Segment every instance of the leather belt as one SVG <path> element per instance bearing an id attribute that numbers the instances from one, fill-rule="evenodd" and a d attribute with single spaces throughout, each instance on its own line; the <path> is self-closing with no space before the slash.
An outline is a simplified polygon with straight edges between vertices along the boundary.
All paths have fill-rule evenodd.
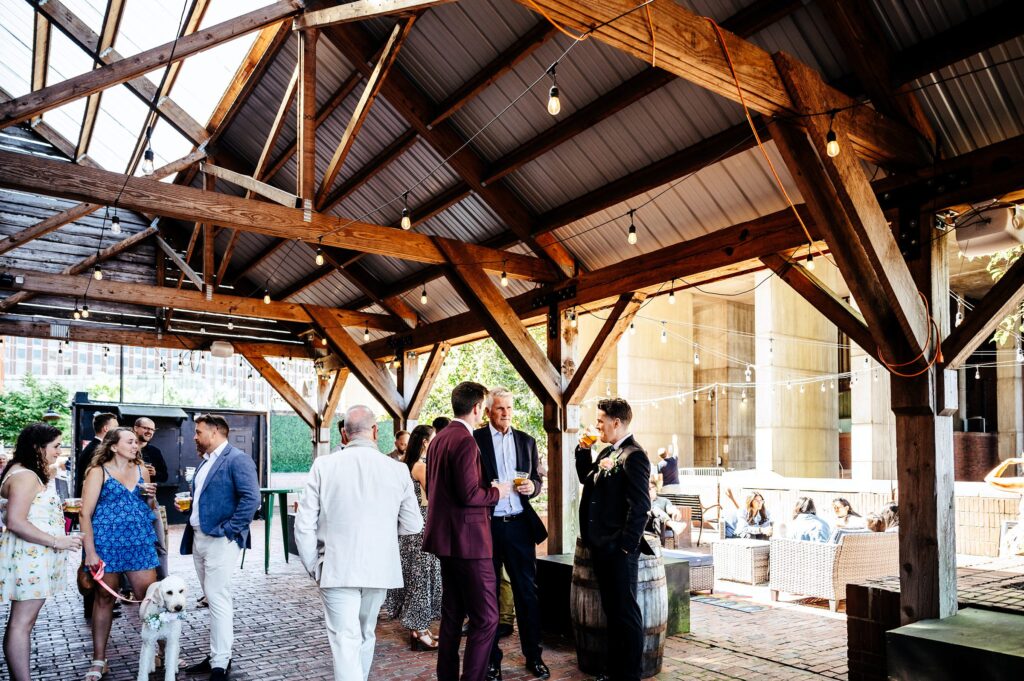
<path id="1" fill-rule="evenodd" d="M 519 519 L 523 514 L 522 512 L 515 514 L 511 515 L 499 516 L 494 516 L 491 518 L 495 521 L 504 522 L 511 522 Z"/>

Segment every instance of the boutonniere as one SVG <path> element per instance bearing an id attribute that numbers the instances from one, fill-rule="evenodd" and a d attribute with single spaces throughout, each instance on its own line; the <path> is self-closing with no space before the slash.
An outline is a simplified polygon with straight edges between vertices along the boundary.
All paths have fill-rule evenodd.
<path id="1" fill-rule="evenodd" d="M 624 461 L 621 451 L 615 451 L 608 456 L 603 458 L 598 461 L 598 470 L 595 474 L 594 478 L 596 483 L 598 477 L 602 476 L 606 477 L 615 473 L 621 468 Z"/>

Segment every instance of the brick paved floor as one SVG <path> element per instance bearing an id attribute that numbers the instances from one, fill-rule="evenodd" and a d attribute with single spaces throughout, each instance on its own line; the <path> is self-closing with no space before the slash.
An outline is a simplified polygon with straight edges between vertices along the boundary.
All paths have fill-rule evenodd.
<path id="1" fill-rule="evenodd" d="M 797 680 L 846 678 L 846 617 L 813 608 L 774 604 L 754 614 L 696 602 L 692 604 L 691 635 L 671 637 L 666 644 L 664 667 L 657 679 L 717 679 Z M 232 678 L 240 681 L 331 680 L 330 652 L 324 631 L 321 604 L 314 586 L 295 559 L 286 565 L 281 554 L 276 521 L 272 545 L 275 552 L 269 576 L 263 573 L 262 522 L 254 525 L 255 550 L 249 553 L 236 581 L 235 654 Z M 90 629 L 81 616 L 81 599 L 73 587 L 45 605 L 34 633 L 34 680 L 73 681 L 83 678 L 91 652 Z M 378 627 L 378 643 L 372 681 L 425 681 L 434 678 L 434 654 L 409 651 L 407 634 L 397 623 L 382 621 Z M 134 609 L 125 607 L 125 614 L 114 622 L 109 649 L 110 672 L 106 681 L 130 681 L 136 678 L 139 622 Z M 545 660 L 553 671 L 552 679 L 564 681 L 588 679 L 576 669 L 574 649 L 568 640 L 546 640 Z M 190 662 L 203 658 L 207 645 L 208 609 L 191 611 L 183 636 L 183 660 Z M 516 637 L 505 639 L 505 680 L 517 681 L 533 678 L 526 673 Z M 190 558 L 173 555 L 170 571 L 185 578 L 194 597 L 200 592 Z M 180 530 L 172 529 L 172 546 L 178 546 Z M 0 622 L 6 622 L 7 606 L 0 606 Z M 719 590 L 732 591 L 733 584 L 719 582 Z M 0 666 L 0 679 L 7 679 L 6 670 Z"/>

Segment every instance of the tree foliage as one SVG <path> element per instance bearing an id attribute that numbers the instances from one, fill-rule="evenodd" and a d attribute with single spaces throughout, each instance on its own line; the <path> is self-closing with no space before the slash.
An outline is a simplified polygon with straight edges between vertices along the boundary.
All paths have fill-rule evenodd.
<path id="1" fill-rule="evenodd" d="M 312 452 L 311 431 L 308 425 L 294 412 L 275 412 L 270 413 L 270 439 L 272 468 L 272 472 L 308 472 L 312 465 Z M 393 423 L 391 419 L 383 419 L 378 422 L 378 448 L 383 452 L 388 453 L 394 449 Z M 336 419 L 332 418 L 329 428 L 330 436 L 330 446 L 332 450 L 340 445 L 340 436 L 336 423 Z"/>
<path id="2" fill-rule="evenodd" d="M 52 409 L 62 417 L 54 425 L 63 431 L 65 441 L 70 442 L 71 435 L 69 397 L 67 389 L 55 382 L 42 383 L 31 374 L 24 378 L 22 390 L 10 390 L 0 393 L 0 442 L 13 447 L 21 430 L 28 425 L 42 420 L 43 415 Z"/>
<path id="3" fill-rule="evenodd" d="M 451 392 L 458 383 L 465 381 L 479 382 L 488 388 L 504 386 L 515 394 L 513 426 L 536 438 L 540 455 L 546 454 L 547 441 L 543 426 L 543 406 L 491 338 L 450 348 L 441 371 L 424 405 L 419 422 L 427 425 L 437 416 L 451 417 Z M 539 345 L 544 339 L 545 327 L 532 328 L 530 332 Z"/>
<path id="4" fill-rule="evenodd" d="M 1020 246 L 992 254 L 986 268 L 995 284 L 1005 273 L 1024 253 L 1024 246 Z M 1009 339 L 1024 331 L 1024 317 L 1019 306 L 1015 311 L 1002 320 L 996 330 L 993 338 L 1000 347 L 1004 346 Z"/>

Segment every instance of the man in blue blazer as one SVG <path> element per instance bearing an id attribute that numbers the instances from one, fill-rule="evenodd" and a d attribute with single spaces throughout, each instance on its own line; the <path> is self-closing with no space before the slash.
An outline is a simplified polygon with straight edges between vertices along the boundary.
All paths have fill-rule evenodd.
<path id="1" fill-rule="evenodd" d="M 230 669 L 233 634 L 233 605 L 230 587 L 232 571 L 236 568 L 241 550 L 251 547 L 249 526 L 260 504 L 260 490 L 256 467 L 251 457 L 228 443 L 229 427 L 224 417 L 205 413 L 196 419 L 195 443 L 204 460 L 197 469 L 193 479 L 191 514 L 182 538 L 181 555 L 192 555 L 199 580 L 208 601 L 211 615 L 210 654 L 201 662 L 187 669 L 188 673 L 209 672 L 211 681 L 227 680 Z"/>

